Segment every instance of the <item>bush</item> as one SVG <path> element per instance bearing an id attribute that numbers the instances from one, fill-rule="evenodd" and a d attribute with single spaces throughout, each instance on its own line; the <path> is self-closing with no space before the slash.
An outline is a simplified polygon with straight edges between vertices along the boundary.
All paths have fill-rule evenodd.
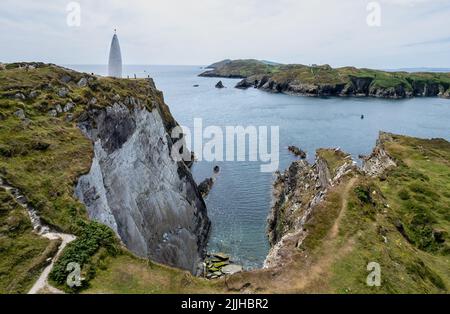
<path id="1" fill-rule="evenodd" d="M 61 285 L 65 285 L 69 272 L 65 270 L 68 264 L 74 262 L 79 264 L 81 268 L 90 268 L 84 279 L 82 287 L 78 287 L 78 289 L 86 287 L 90 279 L 94 278 L 95 272 L 95 267 L 84 267 L 91 263 L 93 256 L 101 249 L 105 249 L 106 253 L 113 256 L 117 254 L 119 250 L 117 238 L 112 230 L 108 227 L 99 223 L 91 221 L 93 222 L 81 222 L 81 231 L 77 239 L 68 245 L 61 256 L 58 260 L 50 274 L 50 279 Z"/>
<path id="2" fill-rule="evenodd" d="M 403 189 L 399 191 L 398 195 L 400 198 L 400 199 L 404 200 L 408 200 L 410 199 L 410 195 L 408 191 L 405 189 Z"/>
<path id="3" fill-rule="evenodd" d="M 372 202 L 371 194 L 370 193 L 370 189 L 366 186 L 359 186 L 354 189 L 356 195 L 361 202 L 367 204 Z"/>

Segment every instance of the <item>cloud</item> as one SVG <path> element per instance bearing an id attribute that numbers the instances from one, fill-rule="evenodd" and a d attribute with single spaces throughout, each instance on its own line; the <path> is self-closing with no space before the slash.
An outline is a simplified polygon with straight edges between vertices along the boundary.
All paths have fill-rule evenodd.
<path id="1" fill-rule="evenodd" d="M 224 58 L 255 58 L 294 63 L 327 63 L 338 66 L 347 65 L 378 67 L 450 66 L 450 59 L 435 46 L 445 44 L 432 41 L 450 37 L 448 22 L 449 9 L 442 0 L 380 0 L 382 19 L 381 27 L 369 27 L 366 23 L 368 0 L 348 0 L 344 1 L 328 0 L 303 1 L 295 0 L 264 1 L 256 0 L 99 0 L 95 1 L 79 0 L 82 11 L 81 28 L 71 28 L 66 25 L 66 0 L 17 1 L 2 0 L 0 18 L 2 29 L 0 41 L 8 45 L 0 51 L 0 61 L 35 60 L 65 64 L 82 63 L 86 64 L 105 63 L 113 30 L 117 27 L 125 62 L 129 64 L 205 64 Z"/>

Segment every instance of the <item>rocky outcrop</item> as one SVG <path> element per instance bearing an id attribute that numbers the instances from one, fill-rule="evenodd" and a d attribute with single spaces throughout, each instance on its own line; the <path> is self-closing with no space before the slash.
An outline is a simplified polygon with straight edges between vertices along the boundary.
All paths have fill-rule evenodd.
<path id="1" fill-rule="evenodd" d="M 214 253 L 212 254 L 208 254 L 207 258 L 205 259 L 203 276 L 209 279 L 216 279 L 228 275 L 230 275 L 241 272 L 243 271 L 243 267 L 234 263 L 229 256 L 223 253 Z"/>
<path id="2" fill-rule="evenodd" d="M 112 228 L 128 248 L 137 255 L 150 258 L 158 262 L 188 270 L 195 274 L 199 272 L 199 265 L 205 256 L 205 251 L 210 225 L 204 201 L 196 185 L 188 168 L 184 162 L 175 162 L 169 154 L 174 141 L 168 135 L 175 122 L 163 103 L 153 102 L 154 109 L 150 110 L 138 99 L 127 97 L 124 102 L 118 101 L 103 109 L 92 109 L 80 119 L 79 126 L 84 133 L 94 144 L 94 156 L 90 172 L 80 178 L 76 187 L 76 196 L 86 205 L 90 217 Z"/>
<path id="3" fill-rule="evenodd" d="M 295 146 L 289 146 L 288 149 L 291 153 L 298 157 L 302 159 L 306 159 L 307 155 L 306 152 L 305 152 L 299 148 Z"/>
<path id="4" fill-rule="evenodd" d="M 374 177 L 382 175 L 387 169 L 397 166 L 395 160 L 390 156 L 389 156 L 384 147 L 385 142 L 392 142 L 393 140 L 392 136 L 388 133 L 380 132 L 380 134 L 375 147 L 371 155 L 363 158 L 363 162 L 362 169 L 364 173 L 370 176 Z"/>
<path id="5" fill-rule="evenodd" d="M 199 184 L 198 189 L 199 187 L 199 191 L 204 198 L 206 198 L 210 192 L 214 184 L 214 179 L 212 178 L 207 178 Z"/>
<path id="6" fill-rule="evenodd" d="M 268 64 L 262 61 L 254 60 L 229 60 L 224 63 L 220 63 L 212 69 L 199 75 L 206 77 L 243 78 L 235 87 L 241 89 L 245 89 L 253 87 L 272 93 L 283 93 L 291 95 L 311 96 L 368 97 L 399 99 L 413 97 L 432 97 L 436 96 L 448 98 L 450 73 L 421 73 L 389 72 L 367 69 L 358 69 L 353 67 L 337 68 L 333 69 L 328 65 L 318 65 L 308 66 L 297 64 L 286 65 L 278 64 Z"/>
<path id="7" fill-rule="evenodd" d="M 284 173 L 278 173 L 273 186 L 274 196 L 274 204 L 269 215 L 268 222 L 268 233 L 271 249 L 264 264 L 264 268 L 269 268 L 287 263 L 286 256 L 290 255 L 293 248 L 298 247 L 306 236 L 308 231 L 303 228 L 313 214 L 314 209 L 324 198 L 329 188 L 340 182 L 343 177 L 355 169 L 355 165 L 349 155 L 337 150 L 327 150 L 332 153 L 339 159 L 336 169 L 332 169 L 332 165 L 318 153 L 314 164 L 310 165 L 306 160 L 302 160 L 294 161 Z"/>
<path id="8" fill-rule="evenodd" d="M 221 89 L 225 87 L 226 86 L 224 86 L 222 81 L 219 81 L 215 86 L 216 88 Z"/>

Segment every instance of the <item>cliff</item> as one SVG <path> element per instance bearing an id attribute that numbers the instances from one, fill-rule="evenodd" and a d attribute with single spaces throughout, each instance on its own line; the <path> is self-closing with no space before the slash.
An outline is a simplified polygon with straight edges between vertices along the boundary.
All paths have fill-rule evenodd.
<path id="1" fill-rule="evenodd" d="M 98 77 L 52 65 L 37 63 L 6 64 L 0 71 L 0 178 L 11 186 L 20 190 L 26 200 L 27 207 L 32 207 L 40 221 L 51 230 L 73 234 L 78 237 L 63 253 L 50 276 L 56 285 L 65 283 L 65 263 L 70 256 L 80 262 L 87 281 L 91 280 L 100 261 L 97 255 L 112 257 L 120 251 L 121 242 L 128 249 L 139 256 L 196 273 L 198 265 L 204 258 L 210 225 L 205 204 L 186 164 L 171 160 L 170 151 L 176 140 L 169 137 L 170 132 L 177 124 L 152 80 L 130 80 Z M 28 245 L 11 246 L 11 250 L 0 253 L 21 256 L 28 246 L 35 247 L 36 257 L 46 253 L 45 242 L 28 227 L 23 227 Z M 26 274 L 27 270 L 19 267 L 12 271 L 11 281 Z M 97 221 L 113 230 L 117 239 L 107 232 L 90 221 Z M 6 227 L 1 232 L 13 242 L 17 235 Z M 9 211 L 4 202 L 1 210 Z M 11 257 L 11 265 L 6 267 L 16 267 Z M 40 265 L 33 274 L 39 274 Z"/>
<path id="2" fill-rule="evenodd" d="M 159 104 L 153 103 L 156 107 L 150 112 L 139 100 L 129 96 L 123 102 L 119 100 L 105 109 L 89 111 L 87 116 L 80 119 L 79 127 L 94 144 L 94 159 L 89 173 L 79 179 L 75 194 L 87 207 L 90 217 L 112 228 L 120 237 L 128 249 L 142 257 L 148 257 L 155 261 L 174 266 L 196 273 L 198 265 L 203 259 L 208 236 L 209 224 L 203 199 L 186 165 L 172 160 L 170 150 L 173 144 L 158 108 Z"/>
<path id="3" fill-rule="evenodd" d="M 366 157 L 361 168 L 355 166 L 348 154 L 336 149 L 321 149 L 317 151 L 315 163 L 311 165 L 303 160 L 294 161 L 285 172 L 277 174 L 274 184 L 274 203 L 269 218 L 269 237 L 272 246 L 263 269 L 234 276 L 227 281 L 227 286 L 231 291 L 269 293 L 447 293 L 450 283 L 448 268 L 450 221 L 448 217 L 450 200 L 448 189 L 450 169 L 450 143 L 442 139 L 420 139 L 381 132 L 372 154 Z M 380 268 L 380 284 L 372 284 L 374 265 Z"/>
<path id="4" fill-rule="evenodd" d="M 432 97 L 437 96 L 445 98 L 450 98 L 450 73 L 422 73 L 390 72 L 368 69 L 359 69 L 352 67 L 332 68 L 327 65 L 320 65 L 308 66 L 296 64 L 285 65 L 273 64 L 256 60 L 235 60 L 230 62 L 220 63 L 212 69 L 201 73 L 200 76 L 211 77 L 244 78 L 236 86 L 236 88 L 245 89 L 252 87 L 275 93 L 284 93 L 292 95 L 317 96 L 352 96 L 385 98 Z"/>
<path id="5" fill-rule="evenodd" d="M 307 232 L 304 228 L 306 224 L 314 214 L 314 208 L 323 201 L 328 189 L 333 186 L 340 183 L 343 177 L 357 170 L 353 162 L 351 156 L 337 149 L 323 149 L 317 151 L 315 163 L 311 165 L 305 160 L 294 161 L 284 173 L 278 173 L 273 186 L 274 196 L 275 201 L 270 213 L 268 220 L 268 231 L 269 241 L 272 247 L 265 262 L 265 267 L 272 267 L 279 266 L 287 261 L 286 256 L 291 251 L 302 244 L 302 240 L 307 236 Z"/>

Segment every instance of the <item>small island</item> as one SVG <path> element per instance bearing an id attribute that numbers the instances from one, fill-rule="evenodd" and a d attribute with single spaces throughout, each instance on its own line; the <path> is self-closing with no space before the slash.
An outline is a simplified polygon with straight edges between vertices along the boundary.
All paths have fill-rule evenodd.
<path id="1" fill-rule="evenodd" d="M 200 74 L 201 77 L 213 77 L 242 79 L 235 87 L 240 89 L 255 88 L 270 92 L 307 96 L 346 96 L 369 97 L 399 99 L 415 97 L 435 97 L 450 98 L 450 73 L 419 72 L 415 73 L 403 72 L 392 72 L 369 69 L 360 69 L 353 67 L 332 68 L 328 65 L 315 65 L 309 66 L 298 64 L 292 64 L 288 65 L 250 59 L 248 60 L 224 60 L 213 64 L 207 67 L 208 70 Z"/>

